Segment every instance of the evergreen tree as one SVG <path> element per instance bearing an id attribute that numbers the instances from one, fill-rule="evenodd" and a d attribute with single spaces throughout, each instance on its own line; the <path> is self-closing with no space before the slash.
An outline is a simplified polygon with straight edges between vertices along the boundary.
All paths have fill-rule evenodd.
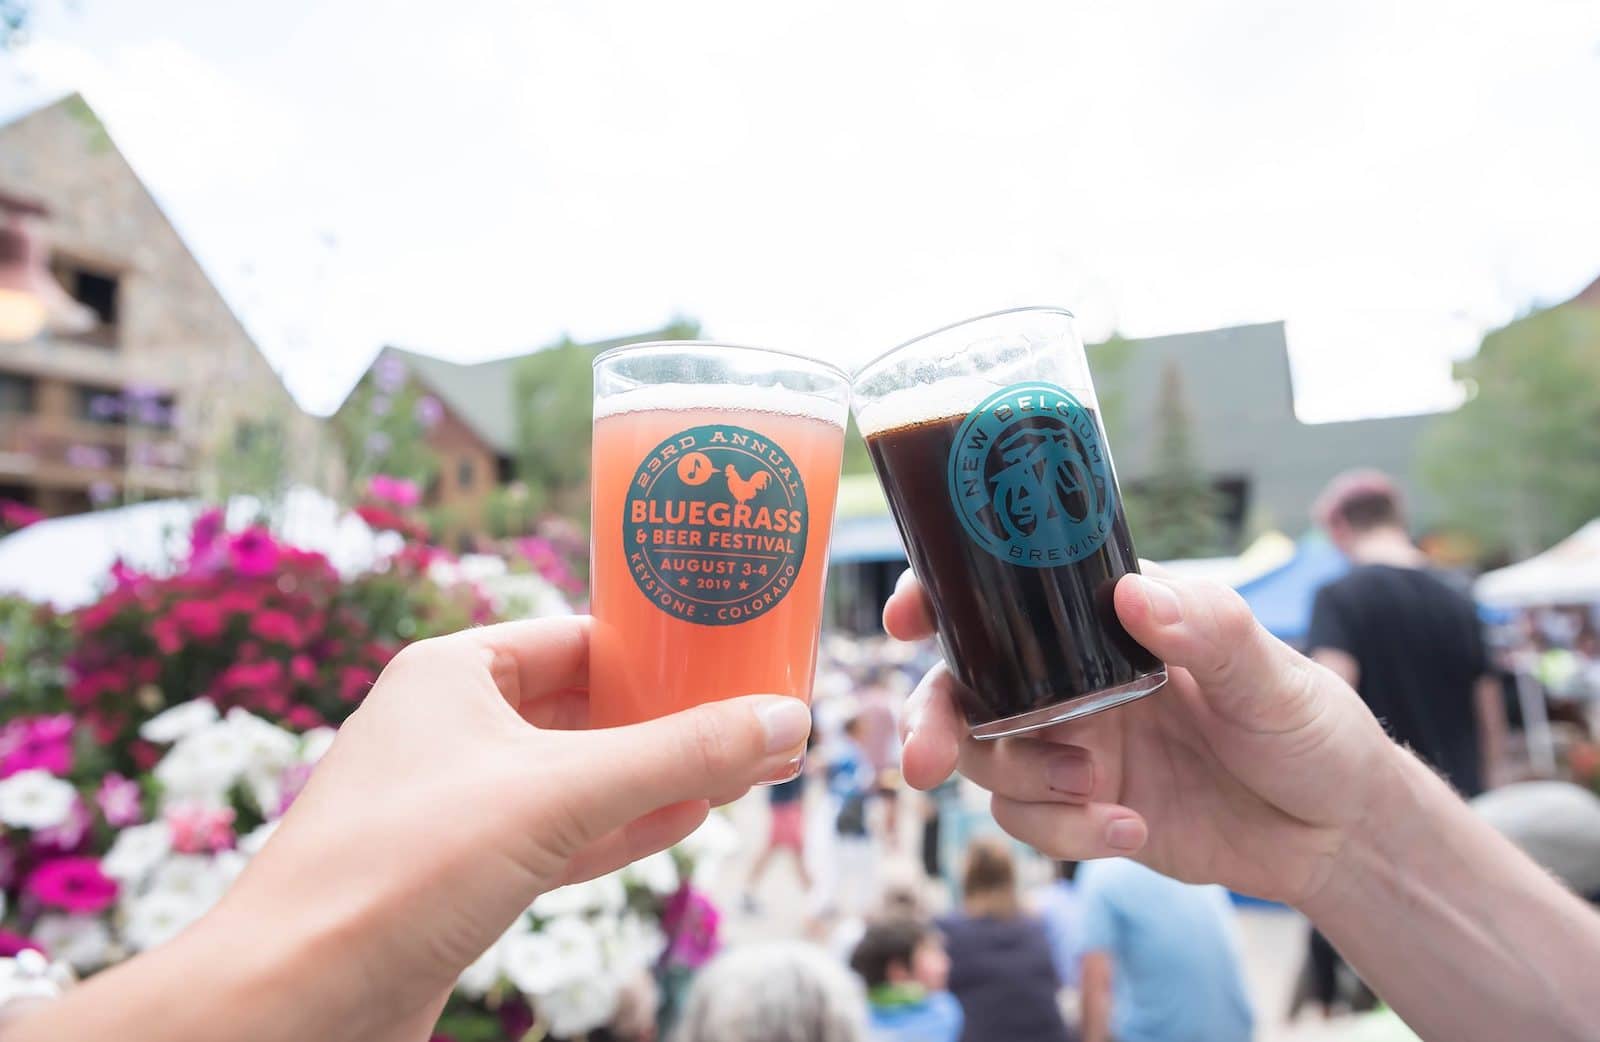
<path id="1" fill-rule="evenodd" d="M 1159 560 L 1206 556 L 1218 553 L 1222 549 L 1221 500 L 1201 464 L 1194 438 L 1191 418 L 1179 368 L 1170 360 L 1163 370 L 1155 419 L 1156 427 L 1151 471 L 1147 480 L 1125 497 L 1135 543 L 1142 557 Z"/>

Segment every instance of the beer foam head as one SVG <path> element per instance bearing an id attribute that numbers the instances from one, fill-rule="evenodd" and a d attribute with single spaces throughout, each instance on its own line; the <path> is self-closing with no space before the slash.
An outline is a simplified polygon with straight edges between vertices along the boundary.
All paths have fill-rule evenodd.
<path id="1" fill-rule="evenodd" d="M 648 385 L 607 395 L 595 401 L 594 416 L 596 420 L 621 414 L 641 412 L 685 412 L 706 410 L 724 412 L 759 412 L 815 420 L 843 428 L 848 405 L 821 393 L 801 391 L 784 387 L 725 384 L 697 384 L 681 383 Z"/>
<path id="2" fill-rule="evenodd" d="M 861 403 L 857 411 L 857 421 L 864 437 L 955 416 L 966 416 L 989 391 L 979 387 L 966 387 L 952 381 L 933 387 L 912 387 L 896 391 L 880 399 Z"/>

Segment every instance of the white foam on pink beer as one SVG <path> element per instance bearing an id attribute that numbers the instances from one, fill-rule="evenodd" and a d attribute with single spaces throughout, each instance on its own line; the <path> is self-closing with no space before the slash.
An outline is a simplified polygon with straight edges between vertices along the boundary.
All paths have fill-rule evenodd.
<path id="1" fill-rule="evenodd" d="M 847 405 L 824 396 L 782 387 L 721 384 L 657 384 L 606 395 L 594 404 L 594 420 L 628 413 L 712 411 L 725 412 L 758 412 L 814 420 L 839 427 L 845 424 Z"/>

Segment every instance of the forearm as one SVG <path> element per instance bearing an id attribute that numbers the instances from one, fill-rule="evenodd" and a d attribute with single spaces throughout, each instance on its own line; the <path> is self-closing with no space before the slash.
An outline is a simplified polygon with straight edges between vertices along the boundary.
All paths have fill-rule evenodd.
<path id="1" fill-rule="evenodd" d="M 1111 993 L 1109 977 L 1109 958 L 1102 953 L 1089 953 L 1084 960 L 1080 977 L 1082 997 L 1081 1031 L 1083 1042 L 1110 1042 L 1110 1015 Z"/>
<path id="2" fill-rule="evenodd" d="M 0 1042 L 60 1042 L 65 1039 L 115 1039 L 142 1042 L 293 1042 L 307 1038 L 334 1037 L 361 1042 L 386 1042 L 399 1036 L 376 1019 L 386 1011 L 361 1009 L 333 947 L 281 930 L 281 924 L 219 910 L 172 941 L 94 977 L 59 1000 L 39 1005 L 5 1026 Z"/>
<path id="3" fill-rule="evenodd" d="M 1518 1037 L 1553 1042 L 1590 1038 L 1600 1018 L 1600 992 L 1593 987 L 1595 968 L 1600 965 L 1600 917 L 1484 823 L 1428 768 L 1409 754 L 1396 753 L 1383 800 L 1348 840 L 1328 881 L 1303 909 L 1372 987 L 1424 1038 L 1492 1042 Z"/>

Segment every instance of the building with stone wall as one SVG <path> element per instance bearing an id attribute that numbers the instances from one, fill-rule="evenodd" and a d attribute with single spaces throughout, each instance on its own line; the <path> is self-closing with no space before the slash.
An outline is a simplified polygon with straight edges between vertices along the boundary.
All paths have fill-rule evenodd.
<path id="1" fill-rule="evenodd" d="M 87 104 L 75 94 L 0 126 L 0 193 L 45 209 L 52 274 L 95 317 L 93 328 L 75 334 L 45 333 L 21 344 L 0 344 L 0 497 L 20 500 L 55 515 L 85 509 L 93 502 L 227 491 L 218 462 L 266 444 L 280 445 L 278 455 L 300 469 L 292 477 L 312 479 L 311 469 L 323 458 L 321 426 L 296 407 L 280 380 Z"/>

